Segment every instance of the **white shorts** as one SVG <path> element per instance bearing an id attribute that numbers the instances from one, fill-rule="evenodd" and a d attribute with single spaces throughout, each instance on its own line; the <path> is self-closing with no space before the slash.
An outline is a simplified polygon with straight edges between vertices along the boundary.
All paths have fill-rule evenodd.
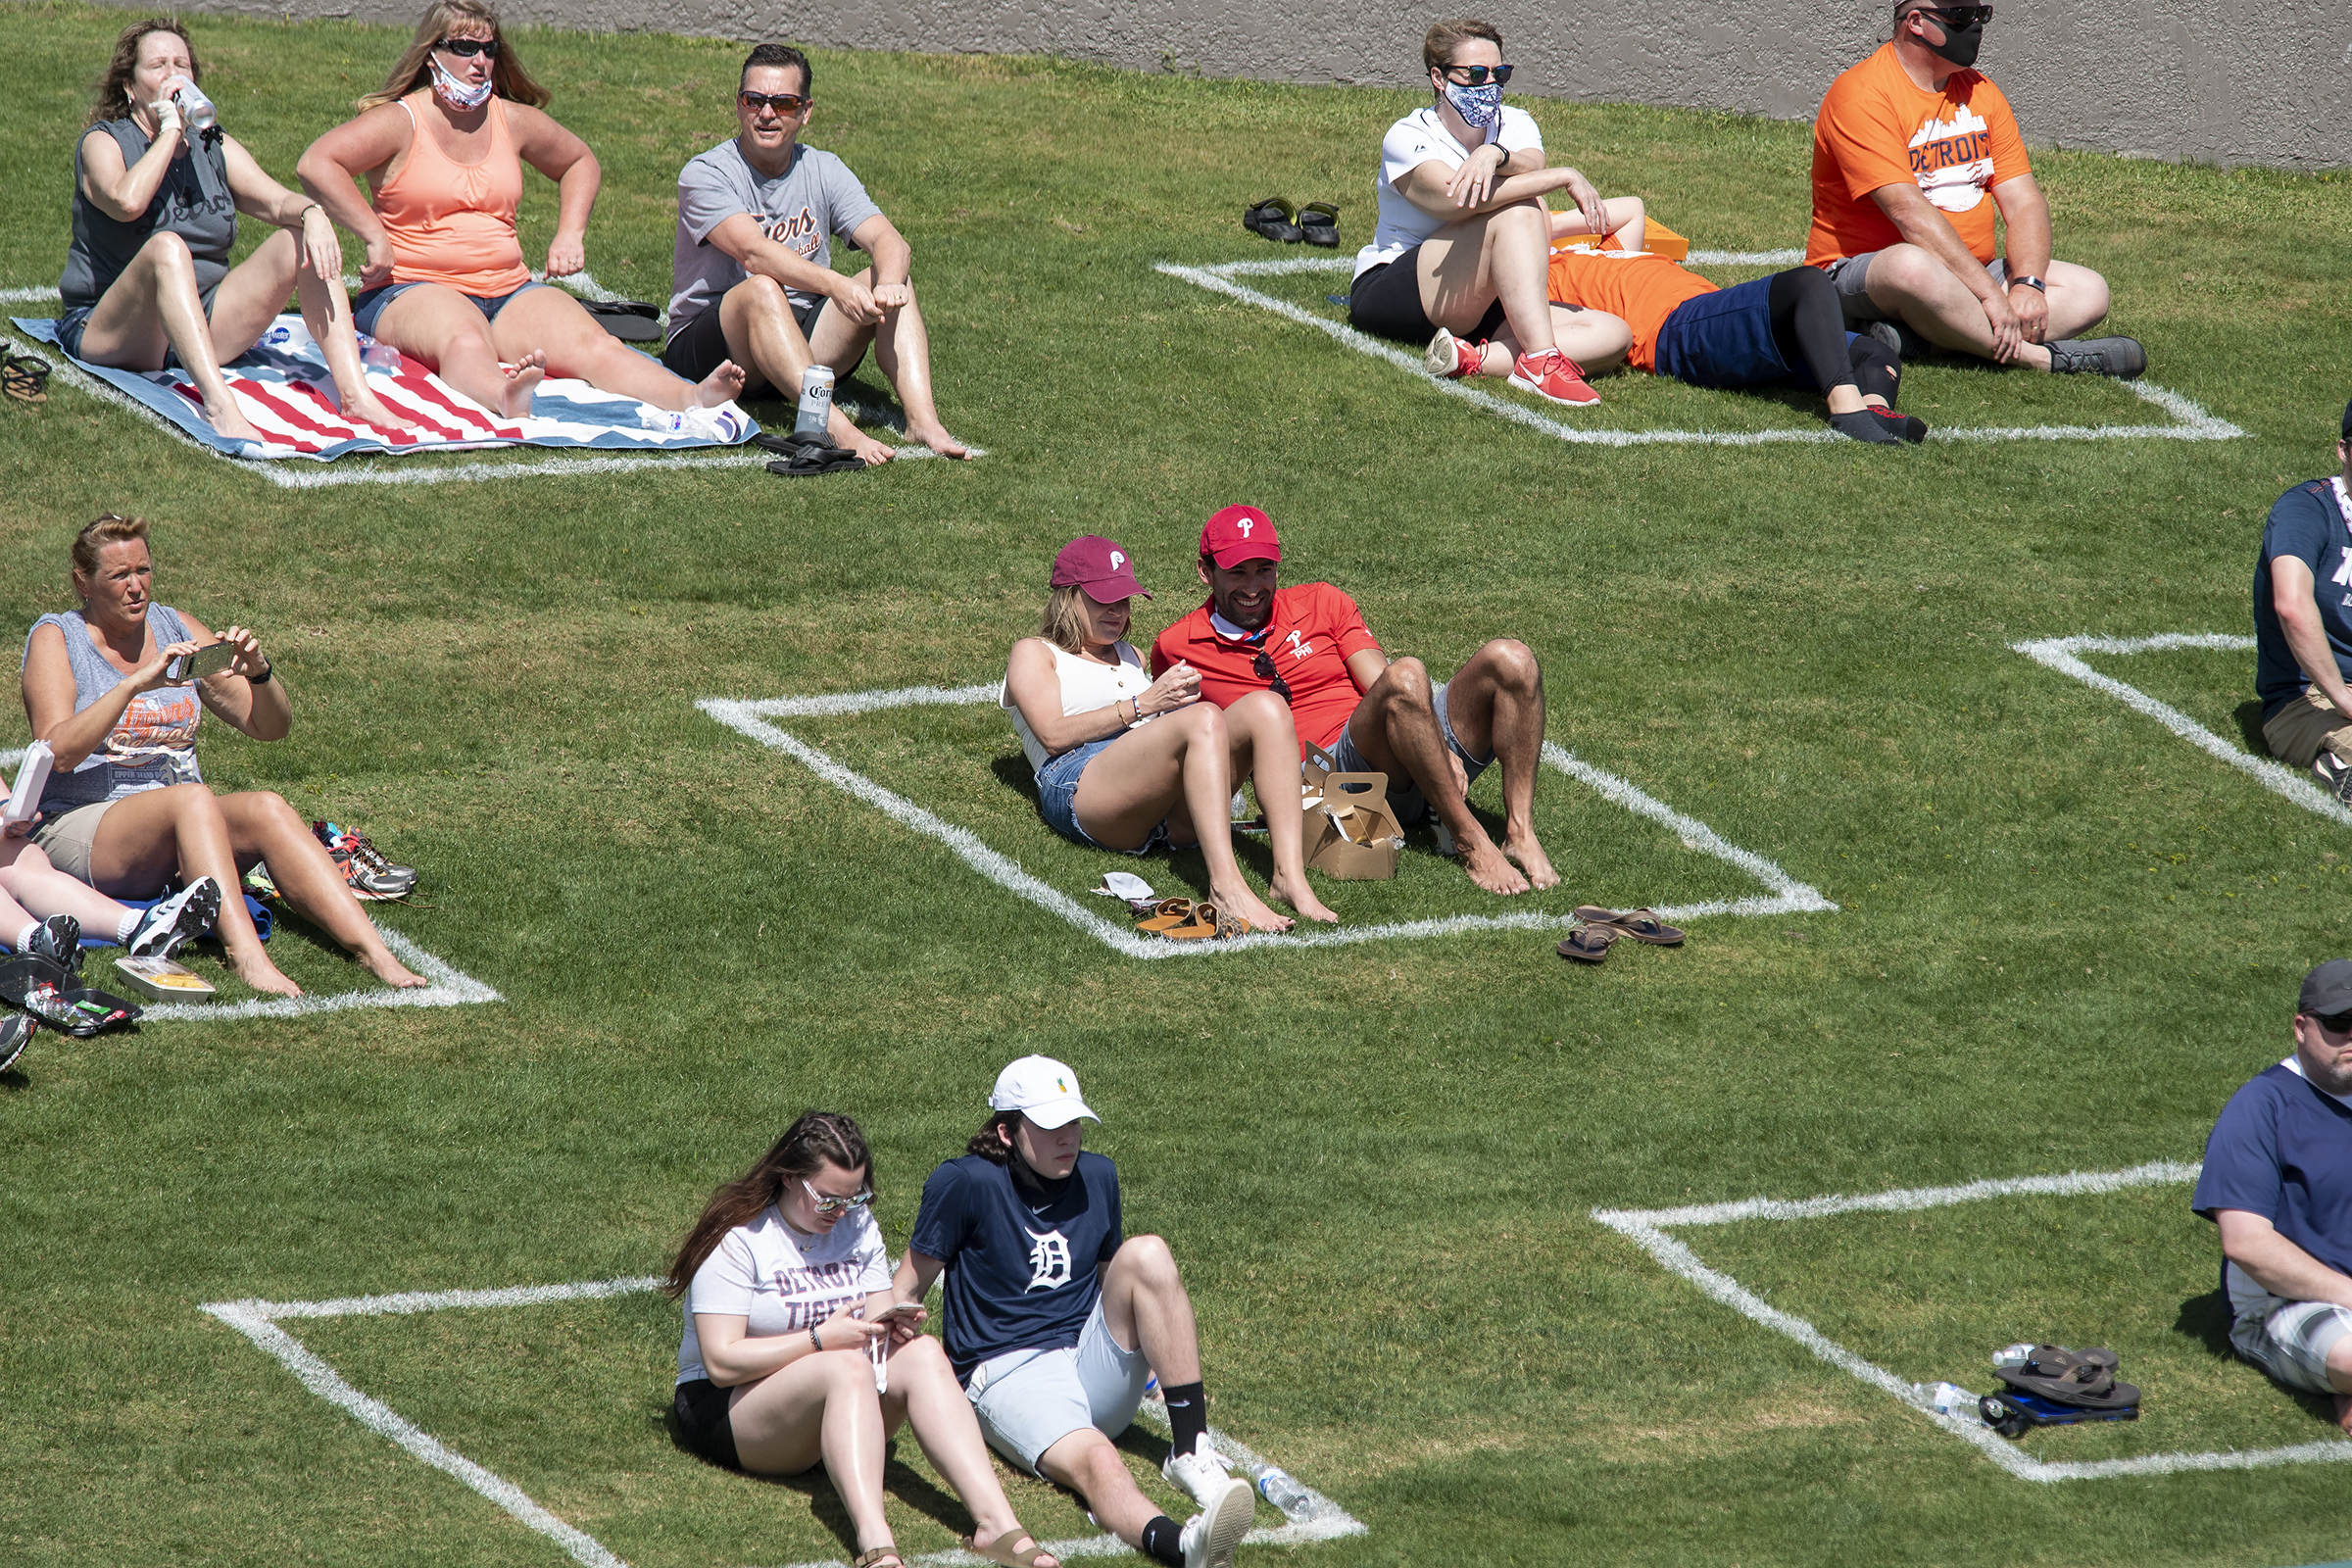
<path id="1" fill-rule="evenodd" d="M 2324 1395 L 2338 1392 L 2329 1378 L 2326 1359 L 2339 1339 L 2352 1330 L 2352 1311 L 2324 1301 L 2282 1301 L 2267 1313 L 2249 1312 L 2234 1319 L 2230 1343 L 2239 1354 L 2290 1387 Z"/>
<path id="2" fill-rule="evenodd" d="M 1039 1457 L 1064 1436 L 1091 1425 L 1113 1439 L 1130 1426 L 1152 1372 L 1142 1350 L 1121 1348 L 1106 1327 L 1099 1298 L 1075 1346 L 1044 1350 L 1023 1349 L 1005 1352 L 978 1365 L 963 1384 L 987 1442 L 1020 1469 L 1035 1474 Z"/>

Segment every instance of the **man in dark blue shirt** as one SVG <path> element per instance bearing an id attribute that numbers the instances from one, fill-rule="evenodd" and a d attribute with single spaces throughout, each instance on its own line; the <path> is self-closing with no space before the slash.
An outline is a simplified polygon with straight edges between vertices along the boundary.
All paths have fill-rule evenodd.
<path id="1" fill-rule="evenodd" d="M 2352 802 L 2352 406 L 2347 406 L 2335 453 L 2340 475 L 2296 486 L 2275 503 L 2266 525 L 2252 593 L 2257 645 L 2257 690 L 2263 704 L 2263 733 L 2272 754 L 2291 766 L 2311 766 L 2320 782 L 2340 800 Z"/>
<path id="2" fill-rule="evenodd" d="M 1231 1476 L 1206 1434 L 1204 1392 L 1193 1307 L 1166 1244 L 1157 1235 L 1123 1238 L 1116 1169 L 1108 1158 L 1081 1150 L 1083 1120 L 1096 1120 L 1066 1063 L 1031 1054 L 1004 1068 L 990 1099 L 991 1114 L 960 1158 L 944 1162 L 927 1179 L 909 1248 L 893 1280 L 900 1300 L 921 1302 L 944 1268 L 945 1345 L 987 1440 L 1015 1465 L 1079 1492 L 1101 1525 L 1172 1568 L 1227 1568 L 1255 1509 L 1250 1484 Z M 1180 1527 L 1145 1496 L 1112 1441 L 1130 1424 L 1152 1373 L 1160 1382 L 1175 1442 L 1161 1475 L 1200 1503 L 1201 1511 Z"/>
<path id="3" fill-rule="evenodd" d="M 2211 1136 L 2191 1207 L 2218 1223 L 2225 1259 L 2222 1279 L 2233 1312 L 2232 1343 L 2237 1352 L 2291 1388 L 2334 1396 L 2339 1424 L 2352 1433 L 2352 958 L 2322 962 L 2304 980 L 2293 1024 L 2296 1052 L 2245 1084 L 2226 1105 Z"/>

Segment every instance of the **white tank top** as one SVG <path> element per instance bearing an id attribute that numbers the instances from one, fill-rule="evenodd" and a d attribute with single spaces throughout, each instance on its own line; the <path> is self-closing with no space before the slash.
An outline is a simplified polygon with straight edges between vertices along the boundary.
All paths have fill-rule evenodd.
<path id="1" fill-rule="evenodd" d="M 1045 644 L 1054 656 L 1060 691 L 1064 717 L 1108 707 L 1118 700 L 1136 698 L 1152 684 L 1136 650 L 1124 640 L 1114 645 L 1120 663 L 1110 666 L 1068 652 L 1050 642 Z M 1000 683 L 1000 704 L 1007 712 L 1033 769 L 1042 770 L 1054 755 L 1046 750 L 1018 710 L 1005 684 Z"/>

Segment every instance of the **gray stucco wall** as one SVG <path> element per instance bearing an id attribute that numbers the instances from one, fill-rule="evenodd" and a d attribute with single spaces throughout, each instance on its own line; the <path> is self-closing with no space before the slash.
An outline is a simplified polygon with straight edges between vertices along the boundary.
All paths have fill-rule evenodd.
<path id="1" fill-rule="evenodd" d="M 1307 19 L 1283 0 L 842 0 L 819 11 L 769 0 L 506 0 L 508 19 L 604 30 L 660 30 L 746 39 L 789 38 L 813 45 L 939 52 L 1051 53 L 1130 69 L 1193 68 L 1208 74 L 1353 84 L 1415 85 L 1421 32 L 1440 14 L 1481 14 L 1501 29 L 1518 72 L 1511 90 L 1575 99 L 1648 103 L 1809 119 L 1833 76 L 1885 38 L 1891 10 L 1876 0 L 1750 0 L 1743 6 L 1693 7 L 1671 0 L 1448 0 L 1410 9 L 1369 0 L 1335 0 Z M 1980 63 L 2013 100 L 2029 141 L 2175 160 L 2314 169 L 2352 165 L 2352 8 L 2310 0 L 2000 0 Z M 415 0 L 194 0 L 190 10 L 411 24 L 421 8 Z"/>

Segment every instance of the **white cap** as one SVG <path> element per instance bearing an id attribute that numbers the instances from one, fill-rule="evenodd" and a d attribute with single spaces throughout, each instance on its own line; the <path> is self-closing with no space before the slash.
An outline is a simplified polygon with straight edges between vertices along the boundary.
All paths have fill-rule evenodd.
<path id="1" fill-rule="evenodd" d="M 1083 1102 L 1074 1071 L 1064 1063 L 1047 1056 L 1034 1054 L 1014 1060 L 1000 1073 L 988 1103 L 996 1111 L 1018 1111 L 1042 1130 L 1055 1130 L 1080 1117 L 1102 1120 Z"/>

